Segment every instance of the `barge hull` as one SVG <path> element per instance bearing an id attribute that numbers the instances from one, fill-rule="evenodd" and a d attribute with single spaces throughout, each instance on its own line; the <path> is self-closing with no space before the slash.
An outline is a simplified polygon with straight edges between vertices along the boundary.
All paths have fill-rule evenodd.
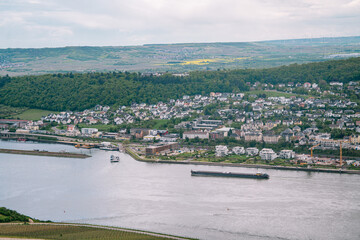
<path id="1" fill-rule="evenodd" d="M 191 174 L 193 176 L 203 176 L 224 177 L 243 178 L 265 179 L 269 179 L 269 175 L 265 173 L 249 174 L 251 173 L 240 173 L 224 172 L 206 171 L 193 171 L 192 169 Z"/>

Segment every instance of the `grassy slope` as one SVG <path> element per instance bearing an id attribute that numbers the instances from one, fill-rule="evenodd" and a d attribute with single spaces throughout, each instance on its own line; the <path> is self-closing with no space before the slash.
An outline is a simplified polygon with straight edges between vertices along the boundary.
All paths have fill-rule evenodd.
<path id="1" fill-rule="evenodd" d="M 118 230 L 111 230 L 98 228 L 79 226 L 53 225 L 28 225 L 20 224 L 10 225 L 0 224 L 0 236 L 5 237 L 24 237 L 28 238 L 51 239 L 63 239 L 61 240 L 74 239 L 80 240 L 85 239 L 99 239 L 110 240 L 114 239 L 139 240 L 154 240 L 169 239 L 167 238 L 157 237 L 139 233 L 134 233 Z"/>
<path id="2" fill-rule="evenodd" d="M 51 111 L 36 109 L 29 109 L 19 114 L 13 115 L 12 114 L 12 118 L 16 119 L 31 120 L 40 120 L 42 116 L 46 116 L 51 113 L 56 113 L 55 111 Z"/>
<path id="3" fill-rule="evenodd" d="M 6 118 L 10 118 L 13 115 L 17 115 L 22 113 L 27 110 L 27 108 L 13 107 L 8 106 L 1 104 L 0 105 L 0 119 Z"/>
<path id="4" fill-rule="evenodd" d="M 293 93 L 280 92 L 275 90 L 252 90 L 254 91 L 250 91 L 244 92 L 249 95 L 254 94 L 256 95 L 265 93 L 267 96 L 268 97 L 282 97 L 280 96 L 287 97 L 295 96 L 299 97 L 308 98 L 312 96 L 308 95 L 304 95 Z"/>
<path id="5" fill-rule="evenodd" d="M 0 207 L 0 222 L 4 223 L 13 222 L 28 222 L 30 218 L 27 216 L 19 213 L 13 210 L 8 209 L 4 207 Z M 39 221 L 35 219 L 33 219 L 36 221 Z"/>

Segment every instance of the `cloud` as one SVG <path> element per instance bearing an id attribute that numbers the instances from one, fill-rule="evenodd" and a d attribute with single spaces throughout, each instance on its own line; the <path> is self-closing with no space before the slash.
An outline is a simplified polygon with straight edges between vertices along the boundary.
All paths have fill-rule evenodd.
<path id="1" fill-rule="evenodd" d="M 87 45 L 129 45 L 151 43 L 197 42 L 230 41 L 253 41 L 275 39 L 333 36 L 360 35 L 360 0 L 225 0 L 134 0 L 130 1 L 108 0 L 2 0 L 0 4 L 0 29 L 6 36 L 0 40 L 0 47 L 36 47 L 74 45 L 82 44 Z M 38 34 L 32 34 L 31 30 Z"/>
<path id="2" fill-rule="evenodd" d="M 28 26 L 24 26 L 24 30 L 28 31 L 26 32 L 31 32 L 33 35 L 44 36 L 52 38 L 59 38 L 71 36 L 73 35 L 73 31 L 70 29 L 69 28 L 60 26 L 61 27 L 53 26 L 49 26 L 31 25 L 26 25 Z M 45 35 L 41 34 L 45 32 L 46 33 Z"/>
<path id="3" fill-rule="evenodd" d="M 76 25 L 82 27 L 93 29 L 115 29 L 118 22 L 116 18 L 102 14 L 91 14 L 79 12 L 71 11 L 59 11 L 57 12 L 45 12 L 40 14 L 40 18 L 41 17 L 45 19 L 55 20 L 56 22 L 60 22 L 66 25 Z"/>

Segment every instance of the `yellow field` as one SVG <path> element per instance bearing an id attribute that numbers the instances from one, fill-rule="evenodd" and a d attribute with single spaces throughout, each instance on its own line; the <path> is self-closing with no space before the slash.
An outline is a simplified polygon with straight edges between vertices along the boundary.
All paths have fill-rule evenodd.
<path id="1" fill-rule="evenodd" d="M 208 64 L 212 62 L 218 62 L 218 59 L 196 59 L 198 60 L 194 60 L 186 61 L 182 63 L 179 64 L 181 65 L 204 65 Z"/>
<path id="2" fill-rule="evenodd" d="M 250 57 L 239 57 L 237 58 L 218 58 L 204 59 L 200 59 L 190 60 L 178 63 L 156 64 L 159 65 L 207 65 L 211 63 L 229 63 L 237 61 L 246 59 L 250 59 Z"/>

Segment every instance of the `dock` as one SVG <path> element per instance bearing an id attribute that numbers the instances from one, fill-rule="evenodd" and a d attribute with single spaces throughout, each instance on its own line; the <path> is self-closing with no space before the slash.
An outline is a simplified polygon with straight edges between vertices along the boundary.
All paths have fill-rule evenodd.
<path id="1" fill-rule="evenodd" d="M 0 153 L 13 154 L 31 155 L 42 156 L 56 157 L 73 158 L 87 158 L 91 156 L 89 155 L 76 153 L 62 152 L 53 152 L 34 150 L 25 150 L 7 149 L 0 149 Z"/>

